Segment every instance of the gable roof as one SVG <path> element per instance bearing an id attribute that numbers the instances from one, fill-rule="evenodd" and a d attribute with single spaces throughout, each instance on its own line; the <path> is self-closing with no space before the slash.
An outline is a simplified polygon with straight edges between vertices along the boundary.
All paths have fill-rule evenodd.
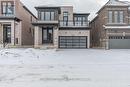
<path id="1" fill-rule="evenodd" d="M 106 5 L 107 6 L 128 6 L 128 4 L 123 2 L 124 1 L 114 0 L 109 0 Z"/>
<path id="2" fill-rule="evenodd" d="M 125 1 L 114 0 L 110 0 L 96 13 L 98 14 L 104 7 L 109 6 L 129 6 L 130 5 L 130 1 L 128 5 L 128 0 L 127 2 Z"/>

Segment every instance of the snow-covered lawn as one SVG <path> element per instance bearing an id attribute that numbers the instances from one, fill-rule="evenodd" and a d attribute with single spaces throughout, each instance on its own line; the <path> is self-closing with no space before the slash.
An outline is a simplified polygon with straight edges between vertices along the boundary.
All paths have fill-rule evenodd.
<path id="1" fill-rule="evenodd" d="M 56 51 L 55 49 L 53 50 L 43 50 L 35 49 L 29 48 L 31 49 L 1 49 L 0 52 L 0 87 L 130 87 L 130 50 L 113 50 L 93 49 L 82 49 L 66 50 L 62 50 Z"/>

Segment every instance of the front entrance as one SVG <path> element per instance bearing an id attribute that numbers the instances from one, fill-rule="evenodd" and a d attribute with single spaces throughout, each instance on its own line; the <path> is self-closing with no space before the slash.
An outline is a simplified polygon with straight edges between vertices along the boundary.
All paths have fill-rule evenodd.
<path id="1" fill-rule="evenodd" d="M 47 44 L 52 43 L 53 43 L 53 27 L 45 27 L 47 28 L 42 28 L 42 43 L 44 44 L 49 43 Z"/>
<path id="2" fill-rule="evenodd" d="M 4 24 L 3 27 L 3 43 L 11 43 L 11 25 L 8 24 Z"/>
<path id="3" fill-rule="evenodd" d="M 59 48 L 69 48 L 67 49 L 73 48 L 77 49 L 82 48 L 87 48 L 87 37 L 85 36 L 60 36 L 59 39 Z"/>

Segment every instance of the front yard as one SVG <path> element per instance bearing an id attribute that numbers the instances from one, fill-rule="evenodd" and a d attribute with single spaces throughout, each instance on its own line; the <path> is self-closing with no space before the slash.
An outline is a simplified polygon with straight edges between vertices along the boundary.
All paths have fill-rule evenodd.
<path id="1" fill-rule="evenodd" d="M 93 49 L 83 49 L 77 50 L 79 49 L 69 50 L 62 50 L 56 51 L 55 49 L 53 50 L 43 50 L 35 49 L 29 48 L 31 49 L 1 49 L 0 52 L 0 87 L 130 87 L 130 50 L 113 50 Z"/>

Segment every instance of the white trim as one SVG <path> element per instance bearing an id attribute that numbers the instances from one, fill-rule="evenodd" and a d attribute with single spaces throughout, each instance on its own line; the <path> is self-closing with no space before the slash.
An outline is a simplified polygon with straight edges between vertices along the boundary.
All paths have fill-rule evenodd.
<path id="1" fill-rule="evenodd" d="M 107 26 L 103 25 L 104 28 L 107 29 L 130 29 L 130 26 Z"/>

